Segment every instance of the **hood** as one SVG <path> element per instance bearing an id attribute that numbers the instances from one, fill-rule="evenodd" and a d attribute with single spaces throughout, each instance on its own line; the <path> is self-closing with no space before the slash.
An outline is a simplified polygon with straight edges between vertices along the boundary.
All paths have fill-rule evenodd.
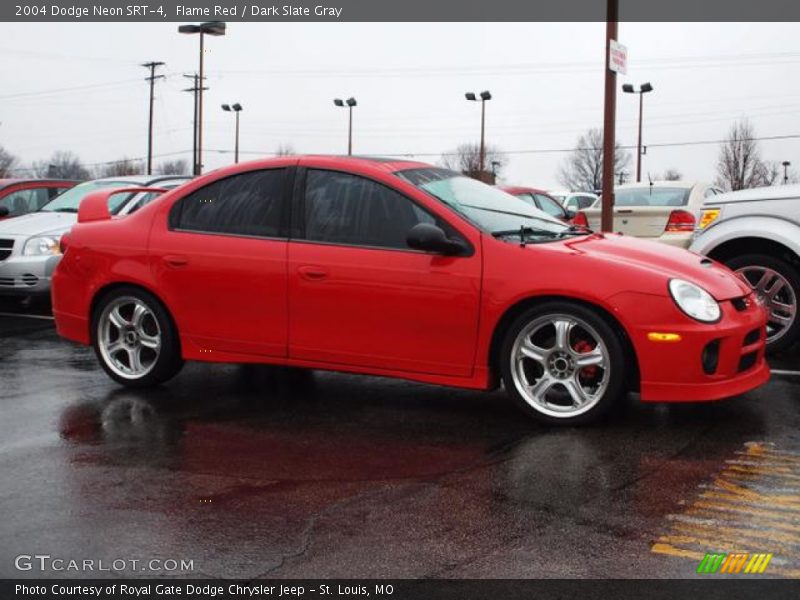
<path id="1" fill-rule="evenodd" d="M 623 266 L 633 267 L 642 272 L 661 275 L 665 280 L 664 293 L 666 293 L 666 280 L 678 278 L 691 282 L 705 289 L 718 301 L 728 300 L 746 295 L 751 292 L 750 287 L 735 275 L 726 267 L 707 258 L 686 250 L 657 242 L 643 240 L 628 236 L 616 235 L 593 234 L 589 236 L 569 241 L 564 244 L 571 250 L 605 262 L 615 262 Z"/>
<path id="2" fill-rule="evenodd" d="M 5 220 L 0 222 L 0 236 L 6 235 L 17 236 L 26 236 L 30 237 L 40 235 L 46 235 L 51 233 L 58 234 L 64 230 L 72 227 L 77 221 L 77 215 L 73 213 L 43 212 L 35 212 Z"/>

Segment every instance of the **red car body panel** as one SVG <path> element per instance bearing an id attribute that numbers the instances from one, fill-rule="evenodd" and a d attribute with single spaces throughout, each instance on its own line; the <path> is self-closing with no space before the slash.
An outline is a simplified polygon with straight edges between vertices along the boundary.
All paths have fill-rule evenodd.
<path id="1" fill-rule="evenodd" d="M 752 300 L 752 290 L 723 266 L 683 250 L 618 235 L 596 234 L 541 244 L 510 243 L 485 234 L 441 202 L 393 174 L 401 169 L 429 167 L 421 163 L 330 157 L 286 157 L 237 165 L 211 173 L 170 191 L 128 217 L 75 225 L 70 235 L 67 250 L 53 277 L 53 307 L 58 331 L 63 337 L 88 345 L 92 304 L 99 291 L 119 283 L 137 284 L 159 297 L 175 320 L 185 359 L 218 362 L 259 362 L 373 374 L 483 390 L 498 383 L 492 357 L 504 319 L 522 304 L 538 298 L 571 299 L 594 305 L 614 319 L 630 341 L 640 375 L 642 400 L 713 400 L 738 394 L 763 384 L 770 374 L 764 358 L 764 336 L 745 346 L 746 335 L 766 325 L 766 312 Z M 349 172 L 381 182 L 408 197 L 453 227 L 473 249 L 468 256 L 443 256 L 415 251 L 327 244 L 297 239 L 266 239 L 169 230 L 168 214 L 176 200 L 218 179 L 257 169 L 298 166 Z M 718 324 L 704 324 L 687 317 L 670 298 L 667 285 L 674 276 L 700 284 L 719 301 L 724 315 Z M 719 370 L 712 376 L 704 374 L 700 358 L 707 343 L 720 339 Z M 679 343 L 651 342 L 650 332 L 679 333 Z M 753 354 L 752 366 L 740 371 L 740 360 Z"/>

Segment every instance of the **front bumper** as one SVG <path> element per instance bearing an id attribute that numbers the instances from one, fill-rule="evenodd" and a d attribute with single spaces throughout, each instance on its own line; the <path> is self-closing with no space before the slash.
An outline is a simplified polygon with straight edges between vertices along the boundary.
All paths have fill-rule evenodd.
<path id="1" fill-rule="evenodd" d="M 722 317 L 718 323 L 708 324 L 696 322 L 682 314 L 670 299 L 632 293 L 616 299 L 622 315 L 642 316 L 643 310 L 647 313 L 640 322 L 628 329 L 639 363 L 641 400 L 647 401 L 689 402 L 718 400 L 739 395 L 762 385 L 769 379 L 769 368 L 764 357 L 765 351 L 766 311 L 755 302 L 752 294 L 744 298 L 720 302 Z M 648 335 L 652 333 L 667 333 L 680 335 L 680 341 L 652 341 Z"/>
<path id="2" fill-rule="evenodd" d="M 46 295 L 50 293 L 52 275 L 61 257 L 57 256 L 29 256 L 13 255 L 0 262 L 0 295 Z"/>

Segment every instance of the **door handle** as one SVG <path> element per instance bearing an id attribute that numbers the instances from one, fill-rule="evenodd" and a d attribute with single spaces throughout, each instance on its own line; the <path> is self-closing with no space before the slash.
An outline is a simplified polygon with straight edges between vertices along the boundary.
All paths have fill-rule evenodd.
<path id="1" fill-rule="evenodd" d="M 298 273 L 305 279 L 314 281 L 318 281 L 327 278 L 328 274 L 327 270 L 321 267 L 313 266 L 304 266 L 298 268 Z"/>
<path id="2" fill-rule="evenodd" d="M 176 255 L 168 255 L 163 257 L 163 259 L 169 266 L 178 268 L 188 265 L 188 258 L 184 256 Z"/>

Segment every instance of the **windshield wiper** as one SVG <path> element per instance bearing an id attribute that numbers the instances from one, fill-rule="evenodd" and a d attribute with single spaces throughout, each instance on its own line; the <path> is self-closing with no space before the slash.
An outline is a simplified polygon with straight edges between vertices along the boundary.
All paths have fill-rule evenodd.
<path id="1" fill-rule="evenodd" d="M 562 236 L 573 235 L 589 235 L 595 232 L 584 225 L 576 225 L 572 224 L 574 225 L 569 225 L 565 231 L 559 233 L 558 235 Z"/>
<path id="2" fill-rule="evenodd" d="M 526 235 L 543 235 L 548 237 L 551 239 L 555 239 L 559 237 L 560 233 L 538 228 L 520 226 L 520 229 L 501 230 L 492 232 L 492 236 L 496 238 L 511 236 L 520 236 L 520 245 L 524 247 L 526 244 Z"/>
<path id="3" fill-rule="evenodd" d="M 66 207 L 62 208 L 52 209 L 45 211 L 41 211 L 44 212 L 49 212 L 70 213 L 77 213 L 79 209 L 73 208 Z"/>

